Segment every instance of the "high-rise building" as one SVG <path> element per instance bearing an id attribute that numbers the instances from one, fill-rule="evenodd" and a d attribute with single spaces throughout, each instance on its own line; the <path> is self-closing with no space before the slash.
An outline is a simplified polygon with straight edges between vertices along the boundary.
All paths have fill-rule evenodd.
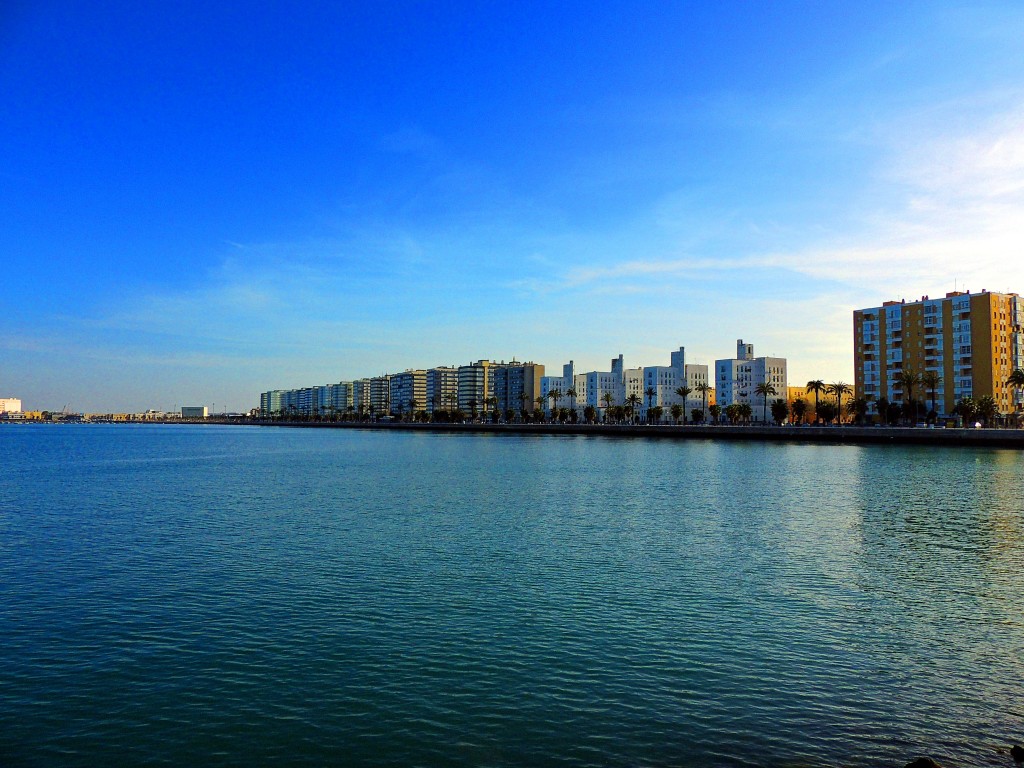
<path id="1" fill-rule="evenodd" d="M 723 409 L 734 403 L 751 405 L 754 420 L 771 421 L 770 402 L 776 399 L 786 399 L 788 390 L 787 373 L 787 362 L 786 358 L 770 357 L 754 357 L 754 346 L 739 339 L 737 343 L 737 358 L 716 360 L 716 401 Z M 767 398 L 769 407 L 765 408 L 765 398 L 756 394 L 756 387 L 761 384 L 771 384 L 776 394 Z"/>
<path id="2" fill-rule="evenodd" d="M 419 411 L 424 409 L 427 401 L 426 376 L 427 372 L 423 370 L 410 370 L 395 374 L 390 377 L 390 405 L 392 413 L 400 415 Z"/>
<path id="3" fill-rule="evenodd" d="M 369 408 L 371 413 L 377 416 L 383 416 L 389 414 L 391 409 L 390 375 L 385 374 L 380 376 L 369 378 Z"/>
<path id="4" fill-rule="evenodd" d="M 934 396 L 936 411 L 941 415 L 950 414 L 961 398 L 993 397 L 1000 413 L 1009 413 L 1022 408 L 1021 396 L 1006 381 L 1013 370 L 1024 367 L 1024 300 L 1016 293 L 992 293 L 984 290 L 980 293 L 953 291 L 936 300 L 924 295 L 919 301 L 886 301 L 879 307 L 855 310 L 853 314 L 855 383 L 857 393 L 876 401 L 882 398 L 894 403 L 902 403 L 907 393 L 901 382 L 901 374 L 909 372 L 920 378 L 910 396 L 930 406 Z M 921 383 L 920 376 L 935 374 L 936 386 Z"/>
<path id="5" fill-rule="evenodd" d="M 453 367 L 438 367 L 426 370 L 426 380 L 425 391 L 426 409 L 430 414 L 437 410 L 450 410 L 456 408 L 458 397 L 458 369 Z"/>
<path id="6" fill-rule="evenodd" d="M 535 398 L 541 395 L 541 383 L 544 376 L 545 366 L 531 362 L 523 363 L 514 361 L 496 366 L 494 370 L 492 396 L 498 399 L 497 407 L 503 411 L 512 410 L 516 412 L 524 408 L 531 413 L 535 408 Z"/>
<path id="7" fill-rule="evenodd" d="M 495 364 L 488 360 L 480 360 L 475 363 L 458 367 L 458 406 L 461 411 L 478 413 L 486 408 L 486 402 L 493 390 L 494 369 Z"/>
<path id="8" fill-rule="evenodd" d="M 355 413 L 359 416 L 364 416 L 370 413 L 370 380 L 366 378 L 352 381 L 352 388 L 353 408 Z"/>

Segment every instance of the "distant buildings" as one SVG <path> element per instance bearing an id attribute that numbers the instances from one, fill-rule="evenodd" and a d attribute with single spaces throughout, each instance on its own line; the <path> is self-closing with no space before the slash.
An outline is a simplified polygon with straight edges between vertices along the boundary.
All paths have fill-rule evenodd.
<path id="1" fill-rule="evenodd" d="M 983 292 L 977 293 L 955 291 L 935 299 L 925 296 L 914 302 L 886 301 L 881 306 L 853 311 L 855 388 L 868 399 L 902 403 L 909 396 L 930 405 L 933 395 L 938 414 L 949 415 L 961 398 L 992 397 L 1000 413 L 1009 413 L 1022 408 L 1021 394 L 1006 382 L 1013 370 L 1024 368 L 1024 299 L 1014 293 Z M 915 388 L 909 394 L 904 384 L 907 372 L 919 377 Z M 933 386 L 923 383 L 920 376 L 934 377 Z"/>
<path id="2" fill-rule="evenodd" d="M 425 408 L 428 413 L 444 410 L 451 410 L 458 403 L 458 369 L 453 367 L 438 367 L 427 370 L 426 375 L 426 396 Z"/>
<path id="3" fill-rule="evenodd" d="M 22 411 L 22 402 L 19 398 L 0 398 L 0 414 L 20 414 Z"/>
<path id="4" fill-rule="evenodd" d="M 418 369 L 330 385 L 290 390 L 271 390 L 260 394 L 261 416 L 327 416 L 353 413 L 361 417 L 404 416 L 412 413 L 459 410 L 468 415 L 499 412 L 504 419 L 510 411 L 518 417 L 524 411 L 528 415 L 567 408 L 578 420 L 590 406 L 594 409 L 594 416 L 600 420 L 609 406 L 621 406 L 636 402 L 635 416 L 645 418 L 649 407 L 662 406 L 667 420 L 671 405 L 683 405 L 689 418 L 691 410 L 714 402 L 714 389 L 704 393 L 697 388 L 709 383 L 708 366 L 685 363 L 685 352 L 683 346 L 670 354 L 670 366 L 625 368 L 622 354 L 611 361 L 611 370 L 577 373 L 573 360 L 562 366 L 562 376 L 547 376 L 543 365 L 532 362 L 479 360 L 462 366 Z M 684 401 L 675 390 L 685 386 L 691 391 Z"/>
<path id="5" fill-rule="evenodd" d="M 649 408 L 658 407 L 669 409 L 674 405 L 681 405 L 688 419 L 693 408 L 703 407 L 703 395 L 697 388 L 708 383 L 708 367 L 704 365 L 689 365 L 685 363 L 685 350 L 683 346 L 671 353 L 669 366 L 649 366 L 642 368 L 643 407 L 642 414 L 645 419 Z M 676 392 L 683 387 L 690 390 L 685 399 Z"/>
<path id="6" fill-rule="evenodd" d="M 753 412 L 753 419 L 759 421 L 771 421 L 770 404 L 774 399 L 787 399 L 787 359 L 777 357 L 754 357 L 754 347 L 740 339 L 737 343 L 737 354 L 735 358 L 715 360 L 717 404 L 724 409 L 733 404 L 749 404 Z M 767 397 L 768 408 L 765 407 L 765 396 L 757 394 L 757 387 L 762 384 L 770 385 L 776 394 Z"/>

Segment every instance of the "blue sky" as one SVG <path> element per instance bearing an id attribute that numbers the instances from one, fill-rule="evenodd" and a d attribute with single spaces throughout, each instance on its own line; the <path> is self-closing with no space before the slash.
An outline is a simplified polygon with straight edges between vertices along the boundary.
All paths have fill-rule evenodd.
<path id="1" fill-rule="evenodd" d="M 39 0 L 0 5 L 0 396 L 21 396 L 26 407 L 110 411 L 202 403 L 236 411 L 257 405 L 258 392 L 479 359 L 534 359 L 556 371 L 571 357 L 580 370 L 603 369 L 621 351 L 630 365 L 667 364 L 669 350 L 685 344 L 690 363 L 730 356 L 740 336 L 762 353 L 789 357 L 791 381 L 852 379 L 851 309 L 958 288 L 1022 291 L 1024 282 L 1024 7 L 1017 3 L 260 3 L 218 10 L 205 3 L 55 3 Z"/>

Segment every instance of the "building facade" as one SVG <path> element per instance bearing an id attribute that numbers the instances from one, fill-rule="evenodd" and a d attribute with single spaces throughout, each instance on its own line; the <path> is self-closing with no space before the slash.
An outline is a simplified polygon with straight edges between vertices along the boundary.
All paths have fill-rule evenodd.
<path id="1" fill-rule="evenodd" d="M 532 413 L 536 407 L 535 398 L 541 395 L 545 366 L 531 362 L 521 363 L 514 360 L 507 364 L 501 364 L 495 368 L 493 378 L 493 392 L 491 396 L 498 399 L 497 407 L 503 411 L 511 410 L 517 412 L 522 409 Z"/>
<path id="2" fill-rule="evenodd" d="M 931 406 L 933 398 L 938 415 L 949 415 L 961 398 L 993 397 L 1000 413 L 1011 413 L 1024 407 L 1020 394 L 1007 384 L 1007 379 L 1014 369 L 1024 368 L 1024 302 L 1017 293 L 992 293 L 984 290 L 980 293 L 953 291 L 936 300 L 924 295 L 918 302 L 888 301 L 877 307 L 855 310 L 853 314 L 855 382 L 857 392 L 874 401 L 884 398 L 893 403 L 902 403 L 907 395 L 901 383 L 901 375 L 908 372 L 920 377 L 932 373 L 938 383 L 934 388 L 919 382 L 911 396 Z"/>
<path id="3" fill-rule="evenodd" d="M 426 370 L 409 370 L 390 376 L 390 401 L 391 413 L 397 415 L 409 414 L 424 409 L 427 401 Z"/>
<path id="4" fill-rule="evenodd" d="M 456 407 L 458 399 L 458 369 L 453 367 L 439 367 L 426 370 L 425 385 L 426 410 L 431 414 L 436 410 L 450 410 Z"/>
<path id="5" fill-rule="evenodd" d="M 20 399 L 16 398 L 0 398 L 0 413 L 22 413 L 22 403 Z"/>
<path id="6" fill-rule="evenodd" d="M 488 360 L 480 360 L 475 363 L 458 367 L 458 408 L 466 413 L 480 412 L 486 408 L 486 402 L 493 390 L 494 371 L 495 363 Z"/>
<path id="7" fill-rule="evenodd" d="M 723 409 L 732 404 L 750 404 L 754 420 L 771 422 L 770 403 L 776 399 L 786 399 L 788 394 L 787 363 L 786 358 L 772 357 L 754 357 L 754 344 L 746 344 L 741 338 L 737 343 L 737 357 L 732 359 L 720 359 L 715 362 L 716 378 L 716 401 Z M 768 396 L 766 408 L 764 395 L 757 395 L 756 388 L 761 384 L 770 384 L 777 394 Z"/>

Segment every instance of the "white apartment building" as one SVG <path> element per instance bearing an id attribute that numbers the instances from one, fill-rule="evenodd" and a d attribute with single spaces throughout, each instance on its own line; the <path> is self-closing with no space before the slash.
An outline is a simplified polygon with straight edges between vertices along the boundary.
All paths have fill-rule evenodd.
<path id="1" fill-rule="evenodd" d="M 771 421 L 770 403 L 776 398 L 787 398 L 787 362 L 785 358 L 769 357 L 754 358 L 754 345 L 744 343 L 741 338 L 737 343 L 737 357 L 733 359 L 724 359 L 716 360 L 716 401 L 723 409 L 734 403 L 747 403 L 752 406 L 754 420 Z M 764 397 L 756 395 L 756 387 L 762 383 L 770 383 L 776 391 L 776 395 L 768 397 L 768 407 L 766 410 Z"/>
<path id="2" fill-rule="evenodd" d="M 581 407 L 581 401 L 585 404 L 585 397 L 581 397 L 579 390 L 576 386 L 577 380 L 574 362 L 570 361 L 562 366 L 562 376 L 542 376 L 540 382 L 540 394 L 544 399 L 544 408 L 550 416 L 554 408 L 566 408 L 575 409 Z M 562 394 L 559 398 L 553 399 L 549 397 L 549 393 L 556 389 Z M 576 398 L 567 394 L 571 389 L 576 391 Z"/>
<path id="3" fill-rule="evenodd" d="M 20 399 L 16 398 L 0 398 L 0 413 L 22 413 L 22 403 Z"/>
<path id="4" fill-rule="evenodd" d="M 640 412 L 642 418 L 646 419 L 648 408 L 659 406 L 667 410 L 673 405 L 682 405 L 689 419 L 690 411 L 701 406 L 703 397 L 695 390 L 700 383 L 708 383 L 708 367 L 704 365 L 686 365 L 685 360 L 685 348 L 681 346 L 678 350 L 670 353 L 670 366 L 645 366 L 642 370 L 642 394 L 643 404 Z M 684 401 L 675 391 L 685 385 L 692 391 Z"/>

